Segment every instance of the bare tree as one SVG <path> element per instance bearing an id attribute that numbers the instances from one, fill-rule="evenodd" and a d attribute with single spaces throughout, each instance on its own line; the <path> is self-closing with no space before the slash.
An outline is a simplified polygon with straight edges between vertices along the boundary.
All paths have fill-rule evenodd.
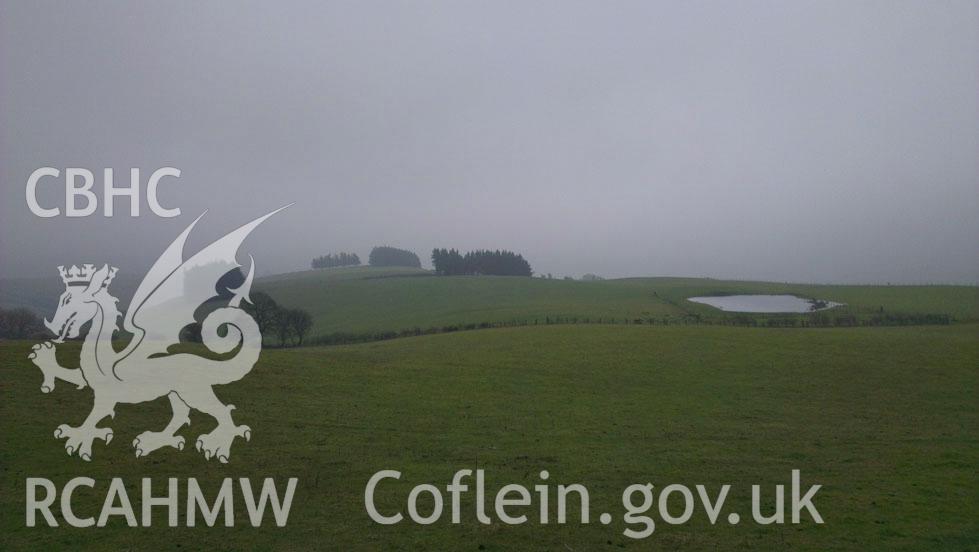
<path id="1" fill-rule="evenodd" d="M 0 337 L 4 337 L 14 339 L 24 339 L 29 338 L 43 331 L 43 325 L 39 316 L 28 309 L 24 308 L 16 308 L 11 310 L 6 310 L 0 309 Z"/>
<path id="2" fill-rule="evenodd" d="M 292 309 L 287 312 L 286 319 L 291 334 L 297 338 L 297 345 L 302 345 L 305 337 L 311 328 L 313 324 L 312 316 L 306 311 L 299 309 Z"/>
<path id="3" fill-rule="evenodd" d="M 267 294 L 263 292 L 255 292 L 250 294 L 250 304 L 246 304 L 246 309 L 253 317 L 260 331 L 263 335 L 274 326 L 275 321 L 279 307 L 277 303 Z"/>

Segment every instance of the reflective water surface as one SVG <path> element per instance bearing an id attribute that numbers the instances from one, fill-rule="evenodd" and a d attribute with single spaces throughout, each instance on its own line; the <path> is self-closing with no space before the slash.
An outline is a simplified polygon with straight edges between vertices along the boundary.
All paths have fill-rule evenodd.
<path id="1" fill-rule="evenodd" d="M 826 309 L 838 306 L 843 304 L 829 301 L 817 301 L 803 298 L 792 295 L 731 295 L 727 296 L 689 297 L 689 301 L 706 304 L 727 312 L 764 313 L 803 313 Z"/>

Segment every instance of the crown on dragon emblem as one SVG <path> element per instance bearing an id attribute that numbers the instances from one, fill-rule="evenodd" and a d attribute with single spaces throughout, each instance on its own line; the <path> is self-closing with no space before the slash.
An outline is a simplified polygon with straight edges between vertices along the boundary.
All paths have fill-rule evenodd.
<path id="1" fill-rule="evenodd" d="M 84 264 L 80 269 L 76 264 L 66 269 L 63 265 L 57 267 L 62 280 L 66 286 L 88 286 L 97 271 L 94 264 Z M 116 274 L 118 269 L 115 267 L 109 267 L 109 271 L 102 287 L 107 287 Z"/>
<path id="2" fill-rule="evenodd" d="M 160 431 L 143 431 L 131 442 L 137 459 L 167 446 L 182 451 L 186 439 L 175 433 L 190 422 L 189 411 L 195 409 L 217 419 L 217 428 L 196 438 L 196 448 L 207 459 L 215 458 L 224 463 L 229 460 L 234 439 L 251 440 L 251 427 L 234 423 L 231 415 L 234 405 L 221 403 L 211 386 L 235 382 L 249 373 L 259 357 L 263 342 L 257 323 L 241 304 L 248 301 L 254 273 L 253 259 L 239 288 L 220 290 L 225 275 L 242 267 L 235 258 L 241 244 L 258 225 L 284 207 L 242 225 L 185 260 L 183 250 L 187 237 L 202 216 L 189 225 L 156 260 L 137 288 L 124 315 L 116 308 L 117 299 L 107 290 L 118 268 L 88 264 L 57 267 L 65 287 L 52 319 L 43 323 L 57 337 L 34 346 L 28 356 L 43 374 L 41 392 L 52 393 L 57 379 L 94 390 L 93 410 L 79 426 L 59 425 L 54 431 L 55 438 L 66 439 L 65 452 L 90 462 L 96 438 L 108 445 L 113 437 L 113 429 L 97 425 L 105 419 L 115 417 L 115 405 L 143 403 L 167 396 L 173 412 L 171 421 Z M 180 343 L 184 328 L 199 323 L 201 343 L 214 354 L 225 355 L 220 359 L 170 351 Z M 55 351 L 59 343 L 84 336 L 84 343 L 80 350 L 79 369 L 60 366 Z M 121 352 L 114 345 L 120 316 L 123 329 L 132 336 Z M 214 305 L 217 298 L 219 304 L 199 321 L 197 311 L 205 302 Z"/>

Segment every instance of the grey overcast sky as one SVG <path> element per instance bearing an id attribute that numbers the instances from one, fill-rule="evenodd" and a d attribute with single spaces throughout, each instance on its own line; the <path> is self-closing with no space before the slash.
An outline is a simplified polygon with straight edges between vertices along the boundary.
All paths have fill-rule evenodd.
<path id="1" fill-rule="evenodd" d="M 823 282 L 979 282 L 979 3 L 972 1 L 562 2 L 295 2 L 227 3 L 3 2 L 0 8 L 0 277 L 50 275 L 58 264 L 110 262 L 139 275 L 195 216 L 210 209 L 190 245 L 200 247 L 233 227 L 291 201 L 299 202 L 261 227 L 247 243 L 263 274 L 306 268 L 312 255 L 343 250 L 366 255 L 373 244 L 409 247 L 426 260 L 432 247 L 507 248 L 524 253 L 537 272 L 579 276 L 589 271 L 606 276 L 679 275 Z M 115 168 L 117 183 L 128 181 L 129 168 L 179 167 L 182 178 L 161 185 L 161 203 L 183 210 L 178 218 L 130 217 L 123 198 L 114 217 L 38 218 L 26 207 L 25 186 L 31 171 L 46 166 L 94 170 Z M 45 180 L 38 196 L 44 205 L 63 205 L 63 180 Z"/>

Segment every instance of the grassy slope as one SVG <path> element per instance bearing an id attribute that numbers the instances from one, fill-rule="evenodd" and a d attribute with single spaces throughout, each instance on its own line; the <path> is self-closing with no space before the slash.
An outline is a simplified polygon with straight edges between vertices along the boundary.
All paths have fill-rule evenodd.
<path id="1" fill-rule="evenodd" d="M 720 327 L 560 326 L 493 330 L 421 337 L 353 346 L 266 351 L 252 375 L 217 392 L 238 406 L 236 420 L 255 429 L 251 443 L 237 443 L 230 466 L 204 462 L 196 452 L 164 450 L 137 462 L 128 445 L 138 431 L 162 427 L 167 417 L 165 402 L 116 408 L 116 438 L 108 448 L 97 444 L 93 464 L 66 457 L 50 431 L 61 422 L 78 423 L 91 404 L 91 394 L 62 384 L 49 396 L 39 394 L 40 376 L 25 358 L 28 343 L 0 343 L 0 407 L 1 549 L 49 548 L 91 543 L 96 548 L 270 549 L 403 550 L 558 550 L 631 549 L 974 550 L 979 538 L 975 517 L 979 438 L 977 326 L 777 330 Z M 117 518 L 106 530 L 28 529 L 23 526 L 23 488 L 25 476 L 47 476 L 61 483 L 79 474 L 105 480 L 194 475 L 210 484 L 225 476 L 298 476 L 301 482 L 287 529 L 125 529 Z M 437 525 L 373 525 L 362 508 L 364 482 L 376 469 L 399 468 L 409 481 L 384 487 L 382 509 L 396 508 L 412 486 L 426 481 L 444 486 L 456 468 L 485 467 L 491 494 L 504 482 L 537 483 L 536 470 L 549 469 L 552 483 L 584 482 L 591 491 L 593 517 L 604 510 L 615 514 L 613 525 L 481 526 L 473 522 L 471 498 L 464 505 L 464 525 L 452 526 L 446 513 Z M 749 485 L 786 483 L 791 468 L 803 469 L 804 480 L 825 485 L 815 501 L 827 523 L 765 528 L 750 524 L 708 526 L 700 507 L 690 525 L 673 527 L 660 523 L 649 541 L 632 541 L 621 536 L 619 493 L 629 482 L 734 484 L 727 508 L 748 516 Z M 102 497 L 80 489 L 79 513 L 91 514 Z M 195 413 L 193 425 L 180 431 L 190 440 L 213 425 Z"/>
<path id="2" fill-rule="evenodd" d="M 289 278 L 281 277 L 260 280 L 256 287 L 270 293 L 277 301 L 290 306 L 300 306 L 312 312 L 315 323 L 313 335 L 338 331 L 354 332 L 403 329 L 417 327 L 425 328 L 450 324 L 543 319 L 547 316 L 574 317 L 610 317 L 682 314 L 680 310 L 646 293 L 624 287 L 599 283 L 507 277 L 371 277 L 373 268 L 337 271 L 308 271 Z"/>
<path id="3" fill-rule="evenodd" d="M 416 327 L 426 328 L 451 324 L 542 320 L 546 317 L 610 318 L 625 319 L 684 315 L 684 311 L 719 315 L 717 309 L 685 301 L 686 297 L 716 293 L 789 293 L 846 303 L 845 309 L 858 313 L 876 312 L 881 306 L 890 313 L 947 313 L 959 320 L 979 320 L 979 286 L 825 286 L 683 278 L 642 278 L 589 282 L 496 277 L 437 277 L 415 270 L 357 268 L 299 272 L 260 280 L 256 285 L 284 304 L 305 308 L 313 314 L 315 322 L 313 336 L 334 332 L 394 331 Z"/>

